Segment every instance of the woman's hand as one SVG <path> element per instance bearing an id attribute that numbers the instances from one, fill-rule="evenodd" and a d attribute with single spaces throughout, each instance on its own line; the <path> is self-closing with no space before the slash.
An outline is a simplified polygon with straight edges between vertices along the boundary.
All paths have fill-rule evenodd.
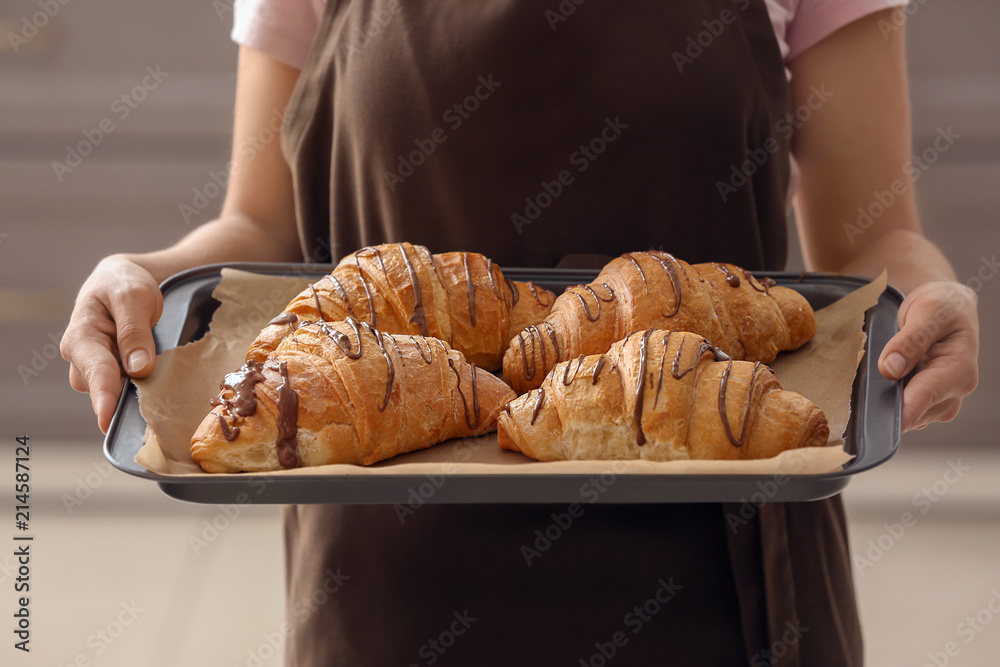
<path id="1" fill-rule="evenodd" d="M 124 360 L 124 370 L 132 377 L 141 378 L 150 374 L 155 364 L 155 346 L 151 328 L 160 317 L 163 305 L 162 295 L 156 280 L 147 270 L 122 256 L 113 255 L 100 262 L 81 288 L 68 326 L 60 343 L 61 354 L 71 365 L 69 376 L 71 386 L 77 391 L 90 393 L 93 408 L 102 432 L 107 432 L 124 382 L 121 360 Z"/>
<path id="2" fill-rule="evenodd" d="M 958 282 L 928 282 L 911 291 L 900 307 L 898 318 L 900 330 L 886 345 L 879 358 L 879 370 L 885 377 L 894 380 L 904 377 L 916 367 L 918 371 L 904 388 L 902 422 L 903 431 L 923 428 L 934 421 L 949 422 L 958 414 L 963 398 L 972 392 L 978 384 L 978 357 L 979 337 L 976 293 Z"/>

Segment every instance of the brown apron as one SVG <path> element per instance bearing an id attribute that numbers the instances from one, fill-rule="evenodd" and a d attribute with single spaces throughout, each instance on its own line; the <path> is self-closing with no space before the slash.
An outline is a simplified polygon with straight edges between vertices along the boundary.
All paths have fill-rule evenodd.
<path id="1" fill-rule="evenodd" d="M 283 146 L 293 172 L 302 255 L 312 261 L 332 261 L 364 245 L 407 240 L 433 249 L 481 251 L 504 265 L 541 266 L 597 261 L 631 250 L 660 247 L 690 261 L 730 261 L 752 269 L 778 270 L 785 262 L 788 137 L 777 131 L 789 98 L 782 59 L 763 0 L 602 3 L 567 0 L 540 3 L 527 0 L 329 0 L 317 38 L 290 104 Z M 426 505 L 402 518 L 393 506 L 292 506 L 285 509 L 289 635 L 285 666 L 698 664 L 707 665 L 860 665 L 862 648 L 840 499 L 763 507 L 713 504 L 601 505 L 582 500 L 582 513 L 566 524 L 567 505 Z"/>

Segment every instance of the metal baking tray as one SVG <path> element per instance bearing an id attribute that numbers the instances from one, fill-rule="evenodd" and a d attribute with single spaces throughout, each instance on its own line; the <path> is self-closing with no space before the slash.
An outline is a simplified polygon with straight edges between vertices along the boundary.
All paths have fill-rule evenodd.
<path id="1" fill-rule="evenodd" d="M 769 501 L 810 501 L 832 496 L 846 487 L 852 476 L 887 461 L 899 445 L 903 383 L 886 380 L 877 370 L 877 353 L 897 330 L 897 313 L 903 295 L 890 286 L 866 315 L 867 347 L 853 386 L 851 416 L 845 436 L 847 451 L 856 456 L 839 471 L 825 474 L 785 476 L 777 486 L 772 475 L 678 475 L 626 474 L 600 494 L 598 503 L 745 502 L 764 493 Z M 140 413 L 134 383 L 126 381 L 103 446 L 108 460 L 123 472 L 155 481 L 169 497 L 196 503 L 270 503 L 393 504 L 410 502 L 413 491 L 429 481 L 425 475 L 385 475 L 263 476 L 250 473 L 230 476 L 172 477 L 148 471 L 133 460 L 141 446 L 146 424 Z M 163 313 L 153 332 L 158 352 L 199 339 L 206 332 L 217 303 L 211 296 L 224 266 L 266 274 L 319 278 L 333 269 L 331 265 L 242 263 L 204 266 L 172 276 L 161 285 L 164 301 Z M 426 502 L 441 503 L 542 503 L 581 502 L 583 489 L 596 477 L 592 474 L 553 474 L 449 475 Z M 800 291 L 817 310 L 868 282 L 863 278 L 819 274 L 769 273 L 777 283 Z M 597 270 L 580 270 L 505 268 L 503 273 L 514 280 L 531 281 L 560 293 L 569 286 L 593 281 Z"/>

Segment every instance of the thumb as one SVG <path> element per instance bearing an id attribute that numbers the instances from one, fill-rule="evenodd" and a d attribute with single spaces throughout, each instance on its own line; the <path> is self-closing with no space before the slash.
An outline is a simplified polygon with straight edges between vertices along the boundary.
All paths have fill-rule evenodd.
<path id="1" fill-rule="evenodd" d="M 153 293 L 146 292 L 124 299 L 112 309 L 112 315 L 116 325 L 118 350 L 123 369 L 133 378 L 147 377 L 154 370 L 156 351 L 152 328 L 162 312 L 162 296 L 157 288 Z"/>
<path id="2" fill-rule="evenodd" d="M 919 298 L 901 307 L 899 314 L 900 331 L 890 339 L 880 354 L 878 365 L 881 374 L 890 380 L 898 380 L 910 373 L 925 356 L 932 345 L 955 330 L 959 313 L 955 304 L 930 298 Z"/>

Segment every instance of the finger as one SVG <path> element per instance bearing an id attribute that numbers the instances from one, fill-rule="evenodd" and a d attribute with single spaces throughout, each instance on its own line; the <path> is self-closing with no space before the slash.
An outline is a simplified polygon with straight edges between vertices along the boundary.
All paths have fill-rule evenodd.
<path id="1" fill-rule="evenodd" d="M 69 371 L 69 379 L 71 387 L 75 390 L 82 393 L 87 393 L 89 390 L 87 384 L 86 379 L 77 367 L 71 364 Z"/>
<path id="2" fill-rule="evenodd" d="M 962 364 L 939 358 L 932 360 L 924 370 L 914 376 L 904 389 L 903 404 L 902 427 L 904 431 L 917 427 L 934 407 L 952 398 L 960 398 L 968 393 L 964 391 L 967 387 L 968 375 Z"/>
<path id="3" fill-rule="evenodd" d="M 956 283 L 942 286 L 937 283 L 923 286 L 928 289 L 919 288 L 902 303 L 898 316 L 900 331 L 887 343 L 880 355 L 878 364 L 880 372 L 889 379 L 899 379 L 909 374 L 935 343 L 951 336 L 957 337 L 954 343 L 975 343 L 975 294 L 962 285 Z"/>
<path id="4" fill-rule="evenodd" d="M 118 360 L 110 347 L 110 339 L 102 338 L 96 335 L 81 338 L 74 347 L 72 354 L 72 362 L 79 376 L 77 383 L 85 386 L 84 391 L 89 391 L 93 410 L 98 420 L 98 424 L 102 432 L 106 433 L 111 421 L 119 395 L 124 384 Z"/>
<path id="5" fill-rule="evenodd" d="M 152 333 L 152 327 L 158 319 L 162 308 L 162 298 L 157 289 L 139 288 L 123 290 L 112 295 L 110 300 L 109 309 L 112 318 L 116 325 L 116 339 L 122 366 L 130 376 L 139 378 L 149 376 L 155 365 L 155 344 Z"/>
<path id="6" fill-rule="evenodd" d="M 959 397 L 954 397 L 945 400 L 931 408 L 930 410 L 918 419 L 917 425 L 913 426 L 913 430 L 920 430 L 935 422 L 949 422 L 955 419 L 960 411 L 963 399 Z"/>

